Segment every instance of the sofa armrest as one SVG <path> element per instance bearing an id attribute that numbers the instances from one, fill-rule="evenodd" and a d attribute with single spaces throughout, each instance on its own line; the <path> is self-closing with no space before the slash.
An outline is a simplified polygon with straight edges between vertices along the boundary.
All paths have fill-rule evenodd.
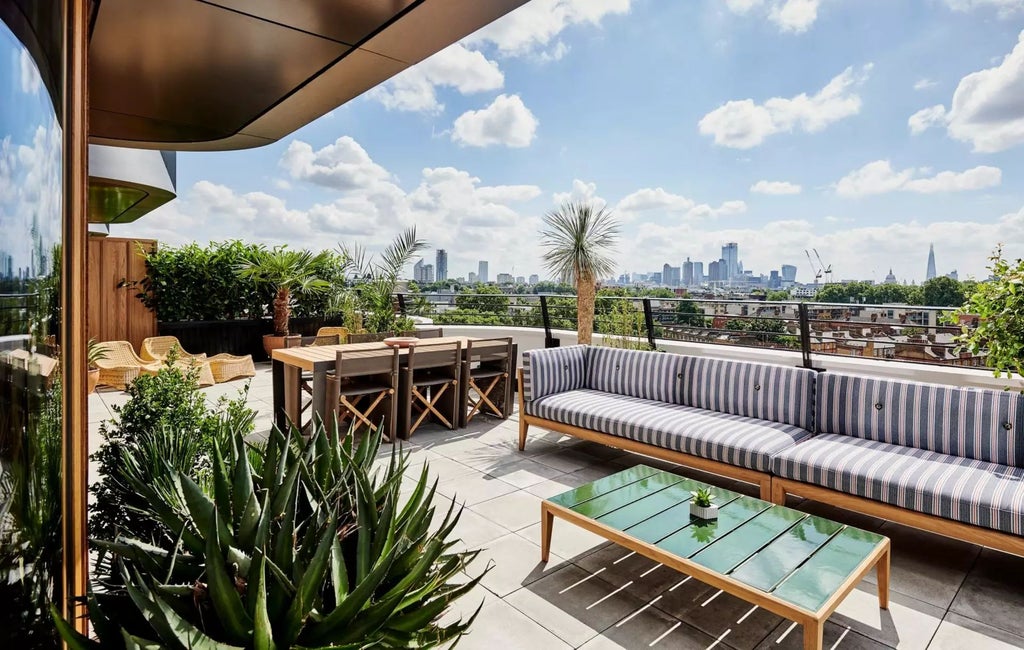
<path id="1" fill-rule="evenodd" d="M 540 349 L 524 352 L 522 369 L 523 373 L 523 384 L 522 389 L 524 401 L 529 402 L 546 395 L 584 388 L 586 382 L 589 345 L 577 345 L 563 348 Z"/>

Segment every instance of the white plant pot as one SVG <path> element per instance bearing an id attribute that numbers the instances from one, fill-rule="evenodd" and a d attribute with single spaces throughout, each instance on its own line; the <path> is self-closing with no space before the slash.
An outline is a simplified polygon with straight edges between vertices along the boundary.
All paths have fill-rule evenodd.
<path id="1" fill-rule="evenodd" d="M 700 519 L 709 520 L 718 519 L 718 514 L 719 506 L 714 504 L 704 507 L 699 506 L 691 502 L 690 507 L 690 511 L 691 515 Z"/>

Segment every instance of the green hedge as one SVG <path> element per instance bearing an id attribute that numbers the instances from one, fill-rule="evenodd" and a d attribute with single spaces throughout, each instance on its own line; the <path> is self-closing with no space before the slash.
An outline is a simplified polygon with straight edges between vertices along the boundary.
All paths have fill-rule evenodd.
<path id="1" fill-rule="evenodd" d="M 187 321 L 212 321 L 261 318 L 269 315 L 269 307 L 273 297 L 272 291 L 237 275 L 236 270 L 247 253 L 263 248 L 262 245 L 233 241 L 215 242 L 202 246 L 194 243 L 178 247 L 161 247 L 146 256 L 147 277 L 140 282 L 139 299 L 157 314 L 157 319 L 164 322 Z M 292 317 L 322 316 L 326 310 L 328 295 L 312 296 L 296 294 Z M 317 274 L 335 286 L 345 283 L 340 255 L 331 255 L 324 263 Z"/>

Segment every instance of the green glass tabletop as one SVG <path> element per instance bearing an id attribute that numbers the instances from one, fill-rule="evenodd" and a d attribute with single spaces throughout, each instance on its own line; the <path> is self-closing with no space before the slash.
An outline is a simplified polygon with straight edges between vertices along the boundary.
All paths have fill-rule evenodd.
<path id="1" fill-rule="evenodd" d="M 724 575 L 804 609 L 816 612 L 884 540 L 882 536 L 643 465 L 639 465 L 550 498 L 547 502 L 566 508 L 629 536 Z M 716 520 L 702 520 L 690 516 L 689 505 L 692 491 L 705 487 L 711 488 L 719 513 Z"/>

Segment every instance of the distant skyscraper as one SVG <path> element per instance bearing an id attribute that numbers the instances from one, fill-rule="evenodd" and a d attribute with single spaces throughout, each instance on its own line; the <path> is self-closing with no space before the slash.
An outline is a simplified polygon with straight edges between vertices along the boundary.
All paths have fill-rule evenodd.
<path id="1" fill-rule="evenodd" d="M 926 280 L 934 279 L 937 275 L 934 250 L 934 244 L 930 245 L 928 258 L 927 265 Z"/>
<path id="2" fill-rule="evenodd" d="M 694 265 L 688 256 L 686 260 L 682 265 L 682 274 L 681 281 L 684 286 L 690 286 L 697 284 L 694 280 Z"/>
<path id="3" fill-rule="evenodd" d="M 785 282 L 791 283 L 796 281 L 797 267 L 793 265 L 785 264 L 781 266 L 781 271 L 782 281 Z"/>
<path id="4" fill-rule="evenodd" d="M 662 276 L 662 280 L 665 285 L 671 287 L 677 287 L 680 283 L 680 268 L 671 266 L 670 264 L 665 264 L 663 267 Z"/>
<path id="5" fill-rule="evenodd" d="M 954 280 L 958 280 L 958 270 L 954 270 L 947 274 L 947 278 L 948 277 Z"/>
<path id="6" fill-rule="evenodd" d="M 434 267 L 431 263 L 423 266 L 423 271 L 422 282 L 426 284 L 430 284 L 435 282 L 435 278 Z"/>
<path id="7" fill-rule="evenodd" d="M 477 276 L 478 282 L 485 283 L 489 282 L 488 267 L 488 261 L 479 261 L 478 267 L 478 271 Z"/>
<path id="8" fill-rule="evenodd" d="M 448 279 L 448 256 L 445 249 L 438 249 L 436 253 L 436 262 L 435 266 L 436 278 L 437 281 L 444 281 Z"/>
<path id="9" fill-rule="evenodd" d="M 511 284 L 514 280 L 513 276 L 508 273 L 498 273 L 496 280 L 498 284 Z"/>
<path id="10" fill-rule="evenodd" d="M 533 274 L 529 276 L 529 281 L 528 279 L 529 284 L 534 285 L 538 284 L 540 281 L 539 275 L 535 274 Z"/>
<path id="11" fill-rule="evenodd" d="M 781 288 L 782 284 L 782 279 L 779 271 L 771 270 L 769 279 L 768 284 L 769 288 L 774 289 Z"/>
<path id="12" fill-rule="evenodd" d="M 701 285 L 705 281 L 704 264 L 703 262 L 693 262 L 693 285 Z"/>
<path id="13" fill-rule="evenodd" d="M 720 268 L 720 274 L 724 275 L 720 280 L 729 280 L 740 274 L 740 270 L 738 254 L 738 243 L 730 242 L 722 247 L 722 255 L 721 260 L 725 262 L 725 267 L 724 271 Z"/>
<path id="14" fill-rule="evenodd" d="M 470 284 L 474 284 L 478 282 L 478 278 L 477 273 L 470 271 L 468 274 L 468 281 Z"/>
<path id="15" fill-rule="evenodd" d="M 418 283 L 422 283 L 425 282 L 424 277 L 424 266 L 425 268 L 424 260 L 421 258 L 415 263 L 413 271 L 413 280 Z"/>
<path id="16" fill-rule="evenodd" d="M 720 261 L 711 261 L 708 266 L 708 281 L 714 283 L 720 280 Z"/>

